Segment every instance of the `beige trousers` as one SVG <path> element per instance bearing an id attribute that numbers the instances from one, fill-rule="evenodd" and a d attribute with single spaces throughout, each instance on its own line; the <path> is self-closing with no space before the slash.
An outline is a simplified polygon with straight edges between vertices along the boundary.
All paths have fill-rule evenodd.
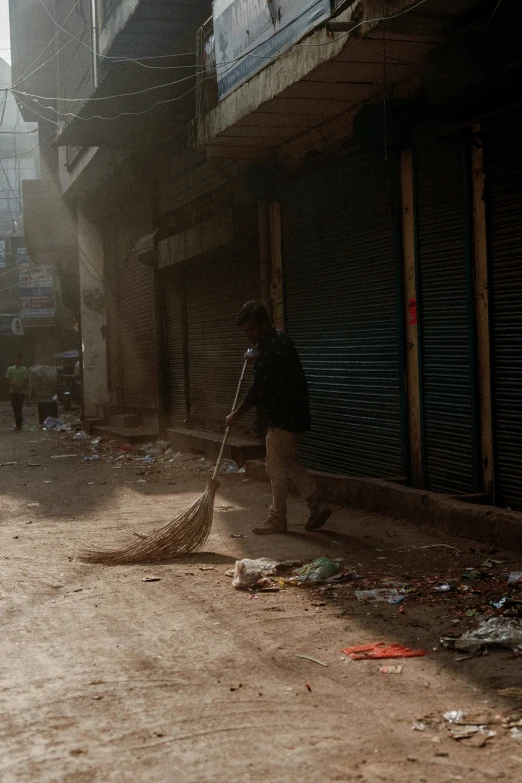
<path id="1" fill-rule="evenodd" d="M 290 478 L 301 495 L 307 502 L 310 510 L 316 505 L 319 499 L 319 493 L 314 479 L 306 469 L 299 461 L 298 454 L 302 433 L 296 433 L 276 428 L 269 428 L 266 437 L 266 466 L 272 489 L 273 499 L 270 511 L 270 518 L 279 523 L 286 520 L 288 488 Z"/>

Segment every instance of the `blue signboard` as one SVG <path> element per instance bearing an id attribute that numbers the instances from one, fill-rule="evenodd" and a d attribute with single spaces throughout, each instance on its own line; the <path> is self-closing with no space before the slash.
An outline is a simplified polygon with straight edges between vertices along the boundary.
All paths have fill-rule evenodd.
<path id="1" fill-rule="evenodd" d="M 213 0 L 213 20 L 215 44 L 218 93 L 220 101 L 298 41 L 308 32 L 328 18 L 331 13 L 331 0 Z"/>

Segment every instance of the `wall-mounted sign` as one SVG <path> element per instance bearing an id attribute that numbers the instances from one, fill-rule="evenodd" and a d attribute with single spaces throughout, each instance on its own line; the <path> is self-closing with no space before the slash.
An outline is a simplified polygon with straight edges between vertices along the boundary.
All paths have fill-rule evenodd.
<path id="1" fill-rule="evenodd" d="M 213 0 L 213 20 L 215 43 L 218 90 L 218 95 L 221 100 L 267 65 L 276 57 L 293 45 L 308 32 L 331 15 L 331 0 Z"/>
<path id="2" fill-rule="evenodd" d="M 17 250 L 16 263 L 19 264 L 24 264 L 29 263 L 30 259 L 26 248 L 24 247 L 18 247 Z"/>
<path id="3" fill-rule="evenodd" d="M 19 269 L 19 287 L 21 314 L 22 319 L 28 319 L 55 318 L 54 281 L 52 267 L 27 265 Z"/>
<path id="4" fill-rule="evenodd" d="M 23 336 L 24 334 L 21 318 L 17 316 L 9 315 L 0 315 L 0 336 Z"/>

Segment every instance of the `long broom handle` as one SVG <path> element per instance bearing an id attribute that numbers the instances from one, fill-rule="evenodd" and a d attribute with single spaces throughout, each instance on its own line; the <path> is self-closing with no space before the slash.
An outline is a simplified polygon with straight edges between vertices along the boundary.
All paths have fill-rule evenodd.
<path id="1" fill-rule="evenodd" d="M 227 426 L 225 431 L 224 436 L 219 454 L 213 474 L 212 479 L 216 481 L 223 459 L 224 451 L 227 443 L 231 427 Z M 236 393 L 231 413 L 236 409 L 239 398 L 245 375 L 247 366 L 250 361 L 247 357 L 244 362 Z"/>

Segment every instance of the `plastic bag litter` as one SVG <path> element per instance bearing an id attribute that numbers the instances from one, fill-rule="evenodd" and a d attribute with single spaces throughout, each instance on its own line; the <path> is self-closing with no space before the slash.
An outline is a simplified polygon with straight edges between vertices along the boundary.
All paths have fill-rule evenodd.
<path id="1" fill-rule="evenodd" d="M 479 624 L 477 628 L 469 631 L 456 638 L 444 637 L 440 640 L 444 646 L 472 653 L 481 651 L 485 647 L 496 645 L 508 648 L 515 651 L 522 650 L 522 624 L 518 621 L 502 617 L 492 617 Z"/>
<path id="2" fill-rule="evenodd" d="M 158 446 L 150 443 L 140 449 L 141 452 L 147 455 L 156 456 L 163 454 L 163 449 Z"/>
<path id="3" fill-rule="evenodd" d="M 87 462 L 93 461 L 97 461 L 101 459 L 100 455 L 98 454 L 94 454 L 89 456 L 84 457 L 83 461 L 89 461 Z"/>
<path id="4" fill-rule="evenodd" d="M 255 585 L 261 580 L 275 573 L 279 562 L 268 558 L 259 558 L 257 559 L 245 559 L 236 561 L 232 586 L 238 589 L 243 589 Z"/>
<path id="5" fill-rule="evenodd" d="M 63 420 L 53 417 L 48 416 L 45 420 L 43 425 L 45 430 L 61 430 L 65 428 L 65 423 Z"/>
<path id="6" fill-rule="evenodd" d="M 220 469 L 219 474 L 232 474 L 239 473 L 240 471 L 239 467 L 235 461 L 230 459 L 223 459 Z"/>
<path id="7" fill-rule="evenodd" d="M 509 573 L 507 580 L 509 584 L 513 585 L 518 584 L 522 581 L 522 572 L 518 571 L 519 572 L 513 572 Z"/>
<path id="8" fill-rule="evenodd" d="M 315 560 L 311 563 L 304 566 L 296 571 L 297 576 L 301 582 L 323 582 L 343 571 L 343 566 L 333 561 L 326 557 L 322 557 Z"/>
<path id="9" fill-rule="evenodd" d="M 89 440 L 90 436 L 86 433 L 82 431 L 81 431 L 74 434 L 73 439 L 78 441 L 83 440 Z"/>
<path id="10" fill-rule="evenodd" d="M 368 590 L 355 591 L 356 598 L 360 601 L 384 602 L 393 603 L 399 603 L 407 597 L 406 595 L 402 596 L 399 593 L 396 588 L 380 588 Z"/>

